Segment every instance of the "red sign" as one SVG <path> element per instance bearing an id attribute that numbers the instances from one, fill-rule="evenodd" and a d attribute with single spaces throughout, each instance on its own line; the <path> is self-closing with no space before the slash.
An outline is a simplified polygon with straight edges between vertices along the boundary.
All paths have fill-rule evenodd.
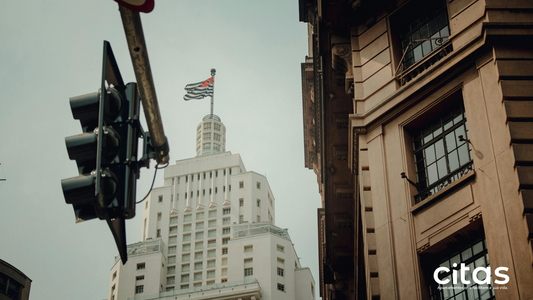
<path id="1" fill-rule="evenodd" d="M 122 6 L 123 6 L 132 11 L 148 13 L 152 11 L 155 5 L 154 0 L 114 0 Z"/>

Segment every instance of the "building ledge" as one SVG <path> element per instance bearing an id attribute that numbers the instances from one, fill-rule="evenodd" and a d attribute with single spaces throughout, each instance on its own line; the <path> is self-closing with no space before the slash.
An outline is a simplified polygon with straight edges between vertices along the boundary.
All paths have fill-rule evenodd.
<path id="1" fill-rule="evenodd" d="M 254 296 L 256 300 L 260 300 L 261 298 L 260 286 L 256 278 L 252 278 L 241 281 L 222 283 L 214 285 L 171 291 L 149 295 L 139 295 L 132 298 L 128 298 L 128 300 L 175 300 L 190 299 L 215 300 L 213 299 L 222 300 L 226 300 L 242 298 L 244 300 L 251 300 Z"/>

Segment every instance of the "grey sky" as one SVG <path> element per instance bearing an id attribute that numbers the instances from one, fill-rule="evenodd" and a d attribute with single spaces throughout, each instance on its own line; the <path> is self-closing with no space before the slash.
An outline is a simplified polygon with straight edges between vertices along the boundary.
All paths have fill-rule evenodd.
<path id="1" fill-rule="evenodd" d="M 5 176 L 7 181 L 0 185 L 0 257 L 18 268 L 33 280 L 31 292 L 31 299 L 106 299 L 109 275 L 117 250 L 105 221 L 93 220 L 75 225 L 72 207 L 64 202 L 59 180 L 77 175 L 76 163 L 69 160 L 64 143 L 64 137 L 81 133 L 79 122 L 73 120 L 68 101 L 69 97 L 96 91 L 100 82 L 103 39 L 108 40 L 111 44 L 125 82 L 135 81 L 117 4 L 113 1 L 73 1 L 61 0 L 39 1 L 2 1 L 0 12 L 0 177 Z M 300 65 L 307 53 L 307 32 L 305 24 L 298 22 L 297 0 L 255 1 L 246 0 L 208 1 L 156 1 L 155 11 L 141 16 L 166 135 L 169 139 L 171 162 L 195 156 L 195 127 L 209 111 L 209 100 L 183 102 L 184 85 L 208 79 L 210 68 L 217 68 L 215 88 L 215 114 L 219 115 L 227 128 L 227 150 L 241 155 L 247 169 L 266 175 L 276 198 L 276 225 L 288 229 L 303 265 L 311 267 L 314 278 L 318 282 L 316 209 L 320 203 L 315 173 L 304 168 Z M 137 200 L 147 193 L 154 173 L 153 162 L 151 168 L 142 170 L 137 191 Z M 126 223 L 128 243 L 140 241 L 140 215 Z M 163 172 L 159 172 L 155 186 L 162 186 Z"/>

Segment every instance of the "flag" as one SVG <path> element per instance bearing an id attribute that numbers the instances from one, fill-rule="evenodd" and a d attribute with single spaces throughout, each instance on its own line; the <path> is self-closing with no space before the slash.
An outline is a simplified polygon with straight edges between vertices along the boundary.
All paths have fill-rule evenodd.
<path id="1" fill-rule="evenodd" d="M 214 86 L 214 77 L 211 77 L 205 80 L 206 81 L 185 85 L 185 89 L 187 93 L 188 94 L 184 95 L 184 100 L 189 101 L 187 100 L 196 99 L 203 99 L 204 97 L 213 96 Z"/>

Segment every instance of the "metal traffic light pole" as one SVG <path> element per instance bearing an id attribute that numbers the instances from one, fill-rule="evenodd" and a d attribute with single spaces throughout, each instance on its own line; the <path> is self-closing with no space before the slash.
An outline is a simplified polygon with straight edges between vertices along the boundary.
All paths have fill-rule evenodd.
<path id="1" fill-rule="evenodd" d="M 136 78 L 141 99 L 153 147 L 155 148 L 156 160 L 159 164 L 165 164 L 169 162 L 169 148 L 168 141 L 164 133 L 162 121 L 158 104 L 145 41 L 140 16 L 138 12 L 133 12 L 119 4 L 119 9 L 121 16 Z"/>

